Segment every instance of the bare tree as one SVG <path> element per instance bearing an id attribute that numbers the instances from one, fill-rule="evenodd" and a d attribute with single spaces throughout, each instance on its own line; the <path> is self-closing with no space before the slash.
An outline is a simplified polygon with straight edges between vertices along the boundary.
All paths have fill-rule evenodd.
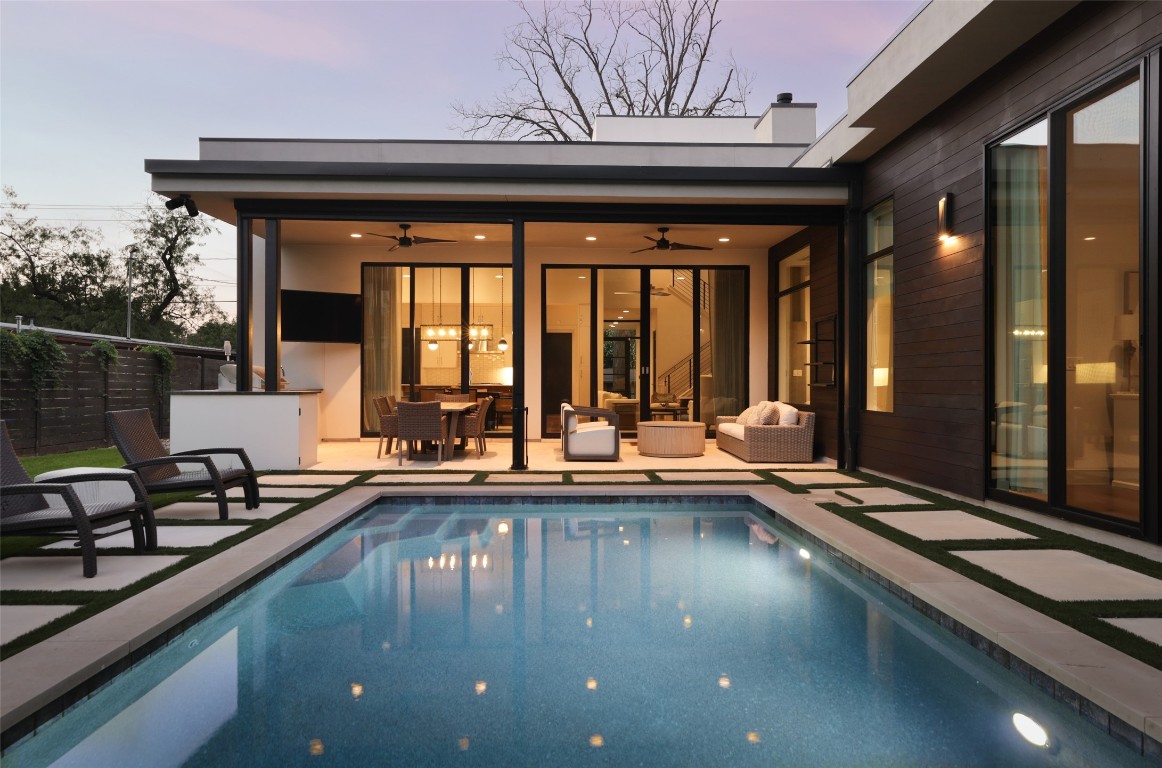
<path id="1" fill-rule="evenodd" d="M 706 116 L 744 113 L 752 78 L 738 67 L 730 55 L 717 80 L 707 72 L 713 61 L 712 39 L 721 21 L 717 16 L 718 0 L 655 0 L 633 4 L 586 0 L 535 5 L 518 2 L 525 19 L 509 30 L 498 61 L 518 74 L 514 86 L 488 103 L 453 104 L 466 135 L 498 139 L 573 141 L 591 137 L 594 115 Z"/>

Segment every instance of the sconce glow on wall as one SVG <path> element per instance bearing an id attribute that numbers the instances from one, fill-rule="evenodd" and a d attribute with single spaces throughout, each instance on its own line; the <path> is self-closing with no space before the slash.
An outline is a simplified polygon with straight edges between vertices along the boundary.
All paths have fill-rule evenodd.
<path id="1" fill-rule="evenodd" d="M 951 229 L 952 225 L 953 193 L 947 192 L 938 200 L 938 210 L 937 233 L 939 240 L 944 241 L 953 237 Z"/>

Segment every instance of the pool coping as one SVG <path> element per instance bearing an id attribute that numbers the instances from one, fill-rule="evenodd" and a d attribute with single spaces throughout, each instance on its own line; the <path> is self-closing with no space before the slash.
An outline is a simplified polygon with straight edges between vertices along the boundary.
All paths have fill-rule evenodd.
<path id="1" fill-rule="evenodd" d="M 775 520 L 886 589 L 910 607 L 949 630 L 1022 679 L 1069 705 L 1080 716 L 1141 754 L 1162 762 L 1162 672 L 1063 624 L 818 507 L 810 494 L 795 494 L 772 485 L 698 485 L 594 486 L 472 486 L 475 496 L 515 497 L 736 496 L 751 498 L 766 508 Z M 463 496 L 464 488 L 365 486 L 348 489 L 264 532 L 1 662 L 5 693 L 0 705 L 0 740 L 4 749 L 60 714 L 157 649 L 328 532 L 335 529 L 376 498 Z"/>

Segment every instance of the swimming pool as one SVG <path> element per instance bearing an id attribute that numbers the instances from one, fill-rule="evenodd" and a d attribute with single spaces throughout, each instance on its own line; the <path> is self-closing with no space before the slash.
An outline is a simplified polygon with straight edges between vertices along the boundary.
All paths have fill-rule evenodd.
<path id="1" fill-rule="evenodd" d="M 1144 760 L 1082 722 L 1063 705 L 1020 682 L 960 641 L 895 608 L 895 599 L 766 522 L 760 507 L 738 498 L 707 498 L 682 502 L 534 499 L 481 502 L 399 499 L 378 504 L 4 755 L 5 766 L 514 765 L 1137 765 Z M 1034 748 L 1011 725 L 1014 712 L 1025 713 L 1049 729 L 1050 747 Z"/>

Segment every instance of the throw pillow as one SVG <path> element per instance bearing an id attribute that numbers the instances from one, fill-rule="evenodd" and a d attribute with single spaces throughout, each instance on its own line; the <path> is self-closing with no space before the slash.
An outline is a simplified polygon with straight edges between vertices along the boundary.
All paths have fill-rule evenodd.
<path id="1" fill-rule="evenodd" d="M 779 423 L 780 405 L 778 402 L 769 402 L 761 408 L 760 415 L 760 419 L 759 423 L 762 425 L 774 425 Z"/>
<path id="2" fill-rule="evenodd" d="M 778 425 L 797 425 L 799 413 L 798 409 L 786 404 L 779 403 L 779 412 Z"/>
<path id="3" fill-rule="evenodd" d="M 747 425 L 755 423 L 751 420 L 759 411 L 759 406 L 752 406 L 744 410 L 736 419 L 736 423 Z"/>

